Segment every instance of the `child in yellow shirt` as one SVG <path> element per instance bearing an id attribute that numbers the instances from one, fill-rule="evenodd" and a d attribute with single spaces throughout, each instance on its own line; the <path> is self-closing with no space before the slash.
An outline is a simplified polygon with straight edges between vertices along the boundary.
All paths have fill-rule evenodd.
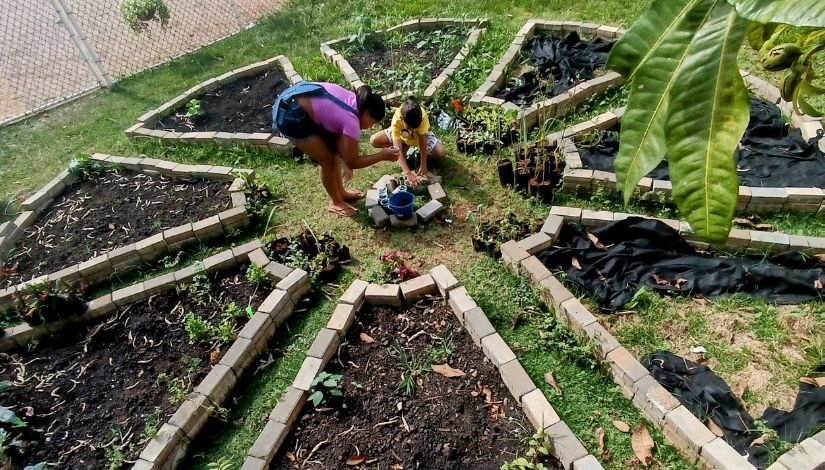
<path id="1" fill-rule="evenodd" d="M 431 176 L 429 165 L 432 159 L 442 159 L 447 155 L 443 144 L 430 129 L 430 124 L 426 111 L 413 99 L 408 99 L 394 114 L 389 128 L 379 131 L 371 136 L 370 143 L 374 148 L 384 148 L 393 147 L 399 150 L 398 163 L 401 167 L 405 176 L 414 188 L 419 186 L 418 179 Z M 420 165 L 416 173 L 412 171 L 406 157 L 408 149 L 418 147 L 420 158 Z"/>

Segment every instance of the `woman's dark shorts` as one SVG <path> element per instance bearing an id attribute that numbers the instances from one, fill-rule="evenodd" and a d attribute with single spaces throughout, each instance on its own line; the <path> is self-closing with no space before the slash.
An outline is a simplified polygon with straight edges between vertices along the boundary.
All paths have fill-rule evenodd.
<path id="1" fill-rule="evenodd" d="M 282 102 L 280 109 L 276 112 L 275 121 L 275 129 L 288 140 L 301 141 L 317 135 L 323 139 L 331 151 L 337 152 L 336 136 L 315 123 L 295 98 Z"/>

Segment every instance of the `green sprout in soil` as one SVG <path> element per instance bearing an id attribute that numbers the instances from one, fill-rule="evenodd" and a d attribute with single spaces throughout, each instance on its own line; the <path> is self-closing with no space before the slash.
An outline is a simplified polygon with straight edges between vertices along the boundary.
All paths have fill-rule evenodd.
<path id="1" fill-rule="evenodd" d="M 247 280 L 257 285 L 261 284 L 268 279 L 268 274 L 266 270 L 262 267 L 255 264 L 251 264 L 247 269 L 246 276 Z"/>
<path id="2" fill-rule="evenodd" d="M 311 384 L 311 393 L 308 399 L 316 409 L 323 405 L 330 405 L 332 401 L 343 397 L 343 393 L 341 386 L 342 375 L 338 374 L 330 374 L 322 370 Z"/>
<path id="3" fill-rule="evenodd" d="M 190 118 L 195 118 L 203 116 L 205 114 L 201 106 L 201 101 L 197 99 L 192 99 L 187 103 L 186 107 L 187 113 L 186 111 L 185 117 Z"/>
<path id="4" fill-rule="evenodd" d="M 205 467 L 210 470 L 230 470 L 235 467 L 232 462 L 228 458 L 222 457 L 215 461 L 211 462 Z"/>
<path id="5" fill-rule="evenodd" d="M 552 439 L 543 430 L 539 430 L 528 440 L 528 449 L 523 457 L 518 457 L 510 462 L 503 463 L 500 468 L 502 470 L 545 470 L 547 467 L 540 461 L 548 459 L 552 445 Z"/>
<path id="6" fill-rule="evenodd" d="M 415 395 L 419 379 L 429 368 L 425 358 L 423 355 L 408 354 L 406 350 L 397 343 L 390 350 L 390 355 L 396 358 L 399 362 L 402 369 L 401 377 L 396 387 L 396 391 L 401 393 L 406 396 L 411 397 Z"/>

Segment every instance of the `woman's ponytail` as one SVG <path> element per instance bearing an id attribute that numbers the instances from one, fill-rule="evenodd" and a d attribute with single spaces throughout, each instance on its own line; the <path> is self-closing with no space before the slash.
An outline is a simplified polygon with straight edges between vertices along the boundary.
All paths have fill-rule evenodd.
<path id="1" fill-rule="evenodd" d="M 375 121 L 380 121 L 384 119 L 386 112 L 386 104 L 381 96 L 373 92 L 369 86 L 363 84 L 356 92 L 356 101 L 359 115 L 367 111 Z"/>

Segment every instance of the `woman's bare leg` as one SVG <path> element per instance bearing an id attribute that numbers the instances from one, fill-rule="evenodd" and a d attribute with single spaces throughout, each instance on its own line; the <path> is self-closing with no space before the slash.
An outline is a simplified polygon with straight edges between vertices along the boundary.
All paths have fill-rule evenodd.
<path id="1" fill-rule="evenodd" d="M 338 157 L 330 151 L 323 139 L 317 136 L 313 136 L 303 141 L 293 141 L 294 145 L 306 154 L 319 165 L 320 179 L 322 184 L 329 196 L 331 201 L 327 209 L 332 212 L 346 216 L 355 215 L 356 209 L 345 201 L 345 196 Z"/>
<path id="2" fill-rule="evenodd" d="M 342 175 L 342 161 L 335 155 L 335 171 L 336 177 L 335 179 L 337 183 L 339 193 L 342 195 L 343 200 L 350 201 L 357 200 L 364 197 L 364 193 L 360 191 L 354 190 L 348 190 L 344 187 Z"/>

